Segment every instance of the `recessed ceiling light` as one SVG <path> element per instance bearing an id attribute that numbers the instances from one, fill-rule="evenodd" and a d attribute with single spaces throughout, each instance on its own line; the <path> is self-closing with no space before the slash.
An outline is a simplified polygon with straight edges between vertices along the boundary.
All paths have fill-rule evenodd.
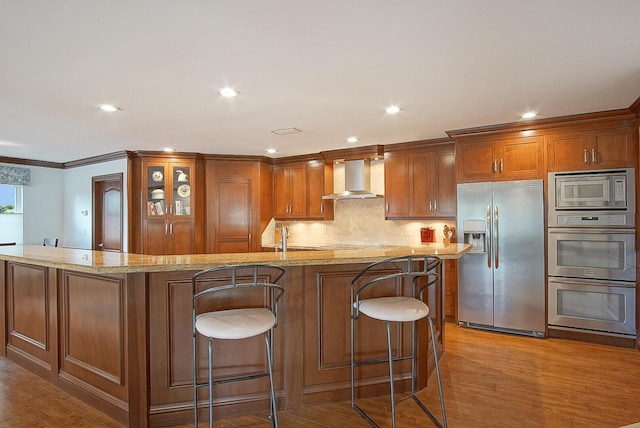
<path id="1" fill-rule="evenodd" d="M 170 153 L 175 152 L 175 149 L 168 147 L 167 147 L 162 150 L 165 152 Z"/>
<path id="2" fill-rule="evenodd" d="M 533 118 L 537 116 L 537 113 L 533 111 L 529 111 L 521 115 L 521 118 L 525 119 L 529 119 Z"/>
<path id="3" fill-rule="evenodd" d="M 277 153 L 277 150 L 274 148 L 269 148 L 265 151 L 268 153 L 272 154 Z"/>
<path id="4" fill-rule="evenodd" d="M 348 143 L 354 143 L 358 141 L 358 138 L 355 136 L 350 136 L 352 137 L 348 137 L 347 140 Z"/>
<path id="5" fill-rule="evenodd" d="M 392 105 L 386 108 L 386 113 L 391 114 L 395 114 L 399 112 L 400 111 L 400 107 L 396 105 Z"/>
<path id="6" fill-rule="evenodd" d="M 115 106 L 110 104 L 103 104 L 98 107 L 103 111 L 108 112 L 116 112 L 121 110 L 121 108 Z"/>
<path id="7" fill-rule="evenodd" d="M 238 94 L 236 90 L 230 87 L 224 87 L 226 88 L 222 88 L 219 92 L 222 96 L 231 98 L 237 96 Z"/>

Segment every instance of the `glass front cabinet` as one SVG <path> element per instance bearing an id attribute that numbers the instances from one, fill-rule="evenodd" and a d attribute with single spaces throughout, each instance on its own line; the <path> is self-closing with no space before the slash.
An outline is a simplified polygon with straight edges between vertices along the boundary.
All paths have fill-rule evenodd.
<path id="1" fill-rule="evenodd" d="M 196 224 L 197 204 L 195 194 L 197 187 L 196 173 L 196 159 L 164 158 L 143 158 L 140 163 L 140 175 L 139 180 L 142 190 L 141 194 L 142 204 L 140 208 L 141 231 L 134 246 L 135 250 L 147 254 L 160 255 L 175 254 L 192 254 L 198 252 L 196 235 Z"/>

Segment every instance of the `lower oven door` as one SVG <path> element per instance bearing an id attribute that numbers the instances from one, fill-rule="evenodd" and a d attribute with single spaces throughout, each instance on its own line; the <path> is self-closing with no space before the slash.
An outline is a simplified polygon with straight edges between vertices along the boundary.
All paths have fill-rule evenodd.
<path id="1" fill-rule="evenodd" d="M 635 283 L 622 283 L 606 281 L 590 281 L 548 277 L 548 321 L 549 327 L 567 327 L 608 334 L 621 335 L 636 337 L 636 307 L 636 292 Z"/>
<path id="2" fill-rule="evenodd" d="M 549 228 L 548 253 L 548 274 L 552 276 L 623 281 L 636 281 L 636 274 L 635 229 L 606 229 L 584 228 Z"/>

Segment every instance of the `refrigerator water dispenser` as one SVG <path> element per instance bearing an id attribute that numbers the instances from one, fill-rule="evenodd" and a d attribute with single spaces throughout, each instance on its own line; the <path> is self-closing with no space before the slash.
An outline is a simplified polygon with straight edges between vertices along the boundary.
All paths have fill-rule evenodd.
<path id="1" fill-rule="evenodd" d="M 486 220 L 463 220 L 463 232 L 464 242 L 472 245 L 470 252 L 479 253 L 486 253 Z"/>

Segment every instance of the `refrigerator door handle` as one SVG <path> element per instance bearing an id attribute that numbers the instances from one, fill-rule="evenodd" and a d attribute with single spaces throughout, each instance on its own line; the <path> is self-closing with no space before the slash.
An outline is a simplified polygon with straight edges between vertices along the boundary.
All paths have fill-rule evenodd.
<path id="1" fill-rule="evenodd" d="M 499 237 L 499 229 L 498 212 L 498 208 L 496 205 L 494 208 L 494 236 L 495 248 L 494 252 L 495 258 L 495 268 L 497 269 L 499 266 L 499 247 L 498 243 Z"/>
<path id="2" fill-rule="evenodd" d="M 491 259 L 492 255 L 491 246 L 491 228 L 492 224 L 491 217 L 491 207 L 489 204 L 487 207 L 486 215 L 487 227 L 487 231 L 485 241 L 485 247 L 487 255 L 487 267 L 490 269 L 492 266 Z"/>

